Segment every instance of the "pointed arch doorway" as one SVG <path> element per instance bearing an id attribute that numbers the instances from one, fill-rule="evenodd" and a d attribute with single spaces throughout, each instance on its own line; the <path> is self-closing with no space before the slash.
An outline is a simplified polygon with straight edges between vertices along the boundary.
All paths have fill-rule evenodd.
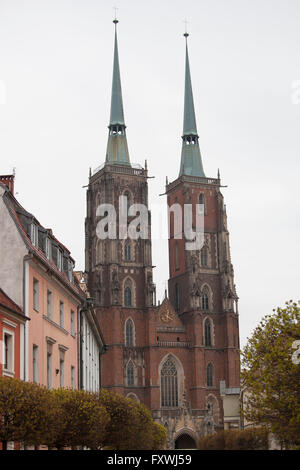
<path id="1" fill-rule="evenodd" d="M 186 428 L 182 428 L 175 434 L 174 439 L 174 448 L 177 449 L 186 450 L 197 449 L 197 437 L 195 433 L 192 429 Z"/>
<path id="2" fill-rule="evenodd" d="M 196 444 L 195 439 L 188 434 L 186 433 L 181 433 L 175 440 L 175 449 L 187 450 L 190 449 L 197 449 L 197 445 Z"/>

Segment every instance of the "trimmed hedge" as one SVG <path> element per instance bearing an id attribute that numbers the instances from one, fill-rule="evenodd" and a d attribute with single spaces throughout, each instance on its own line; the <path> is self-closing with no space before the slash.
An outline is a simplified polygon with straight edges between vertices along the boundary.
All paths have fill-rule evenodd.
<path id="1" fill-rule="evenodd" d="M 215 434 L 204 437 L 199 442 L 199 450 L 268 450 L 268 432 L 263 428 L 250 428 L 252 429 L 240 430 L 226 430 L 220 431 Z"/>

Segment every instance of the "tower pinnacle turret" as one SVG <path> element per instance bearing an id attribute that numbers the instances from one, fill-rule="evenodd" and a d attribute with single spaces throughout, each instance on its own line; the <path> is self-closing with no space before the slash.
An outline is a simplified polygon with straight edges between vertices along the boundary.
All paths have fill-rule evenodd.
<path id="1" fill-rule="evenodd" d="M 187 175 L 205 177 L 203 168 L 198 139 L 199 139 L 197 130 L 195 112 L 192 88 L 187 41 L 189 34 L 185 31 L 184 36 L 186 40 L 186 50 L 185 73 L 185 84 L 184 107 L 184 119 L 183 126 L 181 163 L 179 176 L 186 174 Z"/>
<path id="2" fill-rule="evenodd" d="M 106 163 L 125 164 L 130 165 L 129 155 L 126 134 L 126 128 L 124 118 L 123 104 L 122 95 L 120 73 L 118 49 L 117 32 L 117 25 L 118 21 L 116 18 L 112 21 L 115 25 L 114 59 L 113 66 L 112 91 L 111 96 L 111 104 L 109 128 L 109 133 L 106 156 Z"/>

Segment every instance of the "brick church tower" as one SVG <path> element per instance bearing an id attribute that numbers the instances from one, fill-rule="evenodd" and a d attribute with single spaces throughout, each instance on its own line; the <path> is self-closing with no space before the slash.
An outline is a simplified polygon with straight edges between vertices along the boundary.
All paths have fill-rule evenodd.
<path id="1" fill-rule="evenodd" d="M 155 286 L 152 280 L 151 227 L 151 217 L 148 211 L 148 238 L 134 240 L 129 237 L 119 238 L 121 227 L 119 221 L 121 209 L 120 196 L 122 196 L 128 209 L 134 204 L 142 204 L 148 207 L 147 168 L 130 162 L 127 142 L 123 108 L 119 64 L 117 34 L 117 20 L 114 20 L 115 30 L 114 58 L 109 132 L 105 164 L 90 175 L 87 193 L 87 214 L 85 227 L 86 235 L 86 271 L 88 275 L 88 288 L 91 296 L 96 300 L 98 307 L 97 312 L 104 336 L 109 348 L 108 353 L 103 357 L 102 386 L 127 396 L 129 386 L 132 381 L 134 390 L 137 385 L 143 388 L 145 384 L 145 354 L 142 348 L 146 341 L 143 333 L 147 311 L 155 302 Z M 109 233 L 110 223 L 107 224 L 107 238 L 99 238 L 97 231 L 98 223 L 106 218 L 98 215 L 97 210 L 100 205 L 110 204 L 116 209 L 116 238 L 112 240 Z M 128 210 L 128 224 L 134 219 Z M 124 348 L 126 338 L 129 349 Z M 101 216 L 106 216 L 105 211 Z"/>
<path id="2" fill-rule="evenodd" d="M 186 57 L 184 123 L 180 172 L 178 178 L 166 186 L 169 207 L 176 203 L 184 211 L 184 204 L 192 204 L 195 220 L 195 211 L 204 209 L 204 244 L 201 250 L 186 251 L 186 239 L 175 232 L 174 217 L 170 217 L 169 262 L 170 268 L 169 291 L 161 304 L 157 305 L 152 274 L 151 233 L 151 216 L 148 206 L 147 168 L 130 162 L 123 109 L 116 28 L 119 21 L 115 20 L 115 38 L 110 123 L 105 163 L 90 175 L 87 193 L 86 242 L 86 270 L 89 294 L 95 299 L 97 315 L 108 349 L 102 360 L 101 382 L 102 387 L 140 401 L 150 408 L 155 419 L 168 429 L 168 448 L 194 448 L 198 438 L 224 426 L 223 394 L 238 392 L 239 382 L 239 337 L 237 303 L 230 253 L 225 207 L 220 189 L 220 178 L 207 178 L 203 170 L 197 132 L 187 46 Z M 127 225 L 136 218 L 130 207 L 134 204 L 142 204 L 146 211 L 147 236 L 136 239 L 124 235 L 120 217 L 125 209 L 128 214 Z M 115 208 L 116 218 L 110 218 L 110 206 Z M 113 237 L 113 227 L 117 233 Z"/>

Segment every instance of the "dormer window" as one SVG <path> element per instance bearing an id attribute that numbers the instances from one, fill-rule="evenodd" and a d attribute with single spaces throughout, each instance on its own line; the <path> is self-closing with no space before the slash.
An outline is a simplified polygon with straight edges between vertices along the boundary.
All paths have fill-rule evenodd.
<path id="1" fill-rule="evenodd" d="M 73 282 L 73 263 L 70 261 L 68 261 L 68 277 L 70 282 Z"/>
<path id="2" fill-rule="evenodd" d="M 48 260 L 50 260 L 51 256 L 51 240 L 47 237 L 46 236 L 45 243 L 45 253 Z"/>
<path id="3" fill-rule="evenodd" d="M 57 267 L 59 271 L 62 271 L 62 253 L 60 249 L 57 249 Z"/>
<path id="4" fill-rule="evenodd" d="M 33 245 L 37 248 L 38 248 L 38 228 L 36 224 L 32 223 L 31 225 L 30 238 Z"/>

